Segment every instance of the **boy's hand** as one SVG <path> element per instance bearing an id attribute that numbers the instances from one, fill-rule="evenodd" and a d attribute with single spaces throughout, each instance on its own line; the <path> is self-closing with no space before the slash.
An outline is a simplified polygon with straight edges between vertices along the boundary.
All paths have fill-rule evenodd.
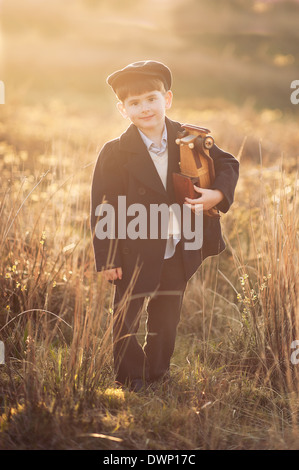
<path id="1" fill-rule="evenodd" d="M 105 280 L 110 281 L 116 280 L 118 279 L 122 279 L 122 268 L 120 267 L 116 268 L 114 268 L 102 271 L 102 275 L 103 275 Z"/>
<path id="2" fill-rule="evenodd" d="M 191 199 L 186 197 L 185 200 L 188 203 L 189 207 L 193 205 L 196 207 L 195 205 L 201 204 L 202 205 L 202 209 L 206 211 L 212 208 L 221 202 L 221 201 L 224 197 L 223 193 L 220 190 L 216 189 L 210 189 L 200 188 L 194 185 L 194 190 L 202 195 L 200 197 L 195 199 Z"/>

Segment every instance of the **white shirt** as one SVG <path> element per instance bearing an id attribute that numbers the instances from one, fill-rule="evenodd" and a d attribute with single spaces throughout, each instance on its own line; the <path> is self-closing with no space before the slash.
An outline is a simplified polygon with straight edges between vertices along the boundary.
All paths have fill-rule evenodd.
<path id="1" fill-rule="evenodd" d="M 154 164 L 156 169 L 166 190 L 167 180 L 168 158 L 167 128 L 165 124 L 162 136 L 161 145 L 160 147 L 158 146 L 150 139 L 138 129 L 142 139 L 145 144 Z M 174 213 L 170 208 L 169 216 L 168 235 L 164 257 L 164 259 L 172 257 L 175 251 L 176 244 L 180 241 L 180 227 L 177 219 Z"/>

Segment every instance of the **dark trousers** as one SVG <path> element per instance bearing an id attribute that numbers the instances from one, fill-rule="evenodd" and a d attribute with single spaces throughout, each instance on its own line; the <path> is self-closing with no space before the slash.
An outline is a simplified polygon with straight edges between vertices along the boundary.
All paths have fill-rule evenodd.
<path id="1" fill-rule="evenodd" d="M 181 247 L 179 242 L 175 254 L 170 259 L 164 260 L 159 289 L 150 297 L 147 307 L 146 336 L 143 348 L 140 344 L 136 336 L 139 326 L 145 298 L 144 296 L 133 297 L 128 304 L 121 307 L 123 300 L 117 288 L 115 294 L 114 318 L 113 327 L 113 349 L 116 380 L 122 383 L 126 383 L 134 379 L 141 379 L 152 382 L 159 379 L 169 371 L 171 357 L 174 351 L 177 327 L 179 322 L 184 292 L 187 284 L 183 265 Z"/>

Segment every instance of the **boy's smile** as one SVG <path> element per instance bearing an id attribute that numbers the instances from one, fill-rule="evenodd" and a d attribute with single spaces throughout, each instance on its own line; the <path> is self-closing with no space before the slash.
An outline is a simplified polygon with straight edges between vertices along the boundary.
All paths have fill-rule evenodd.
<path id="1" fill-rule="evenodd" d="M 155 137 L 161 134 L 164 127 L 165 119 L 165 111 L 171 107 L 172 99 L 172 93 L 170 90 L 165 93 L 156 90 L 134 96 L 130 96 L 122 102 L 118 103 L 118 108 L 124 118 L 129 118 L 133 124 L 149 137 Z"/>

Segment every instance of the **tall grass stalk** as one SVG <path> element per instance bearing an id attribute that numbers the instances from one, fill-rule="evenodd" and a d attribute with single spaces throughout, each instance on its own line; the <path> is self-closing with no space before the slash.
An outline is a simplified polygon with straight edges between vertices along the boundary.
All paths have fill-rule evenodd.
<path id="1" fill-rule="evenodd" d="M 259 176 L 260 194 L 259 212 L 254 211 L 250 217 L 250 227 L 251 249 L 249 257 L 244 253 L 241 236 L 238 236 L 238 248 L 233 248 L 229 242 L 240 283 L 238 298 L 243 333 L 242 338 L 244 348 L 241 355 L 249 368 L 253 366 L 258 380 L 272 389 L 298 397 L 299 387 L 299 367 L 291 363 L 291 343 L 299 337 L 298 286 L 298 215 L 297 178 L 286 173 L 282 163 L 278 174 L 272 180 L 261 165 Z M 241 233 L 244 227 L 239 227 Z"/>

